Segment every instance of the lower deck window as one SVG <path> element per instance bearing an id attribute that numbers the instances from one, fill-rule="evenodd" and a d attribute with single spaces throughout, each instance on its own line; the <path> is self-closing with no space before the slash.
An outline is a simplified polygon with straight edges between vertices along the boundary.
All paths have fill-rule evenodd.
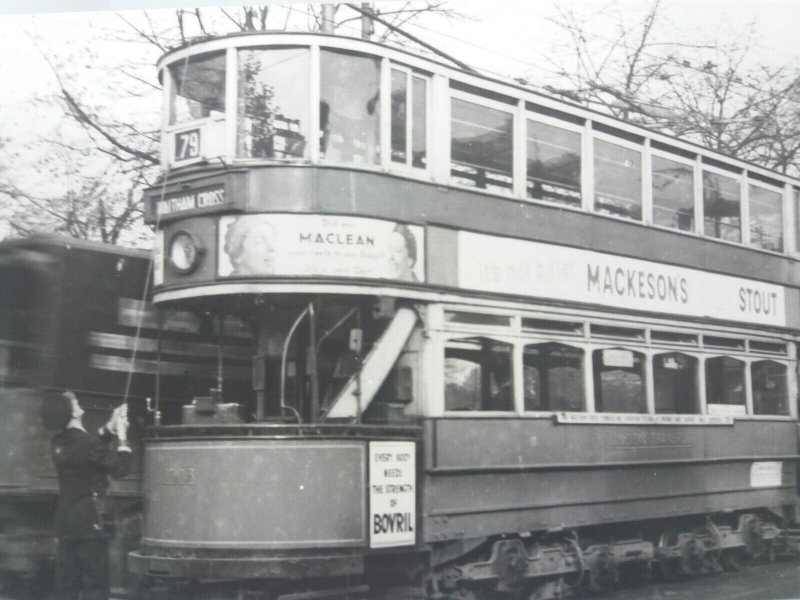
<path id="1" fill-rule="evenodd" d="M 526 411 L 584 411 L 583 362 L 583 351 L 569 346 L 557 343 L 546 343 L 525 346 L 523 357 L 524 406 Z"/>
<path id="2" fill-rule="evenodd" d="M 512 345 L 486 338 L 455 339 L 448 343 L 445 352 L 445 409 L 449 411 L 513 411 Z"/>
<path id="3" fill-rule="evenodd" d="M 762 416 L 788 417 L 795 416 L 792 395 L 796 385 L 795 361 L 785 340 L 714 335 L 699 332 L 659 331 L 646 326 L 634 328 L 622 322 L 566 321 L 500 314 L 448 310 L 444 313 L 446 326 L 454 337 L 444 344 L 445 411 L 512 411 L 517 414 L 582 412 L 661 415 Z M 653 423 L 685 422 L 665 417 Z M 621 417 L 611 417 L 610 421 L 626 421 Z M 704 422 L 686 418 L 687 423 Z"/>
<path id="4" fill-rule="evenodd" d="M 656 414 L 693 414 L 698 412 L 697 391 L 697 359 L 681 353 L 656 354 L 653 358 L 653 374 L 655 409 Z"/>
<path id="5" fill-rule="evenodd" d="M 751 368 L 753 395 L 753 410 L 755 415 L 789 415 L 787 369 L 785 365 L 774 361 L 766 360 L 752 363 Z"/>
<path id="6" fill-rule="evenodd" d="M 615 413 L 647 413 L 647 406 L 645 388 L 644 365 L 644 354 L 621 348 L 596 350 L 593 356 L 595 399 L 596 408 L 597 412 Z"/>
<path id="7" fill-rule="evenodd" d="M 709 358 L 705 364 L 706 386 L 706 399 L 708 404 L 740 405 L 745 407 L 746 403 L 745 376 L 745 362 L 726 356 Z"/>

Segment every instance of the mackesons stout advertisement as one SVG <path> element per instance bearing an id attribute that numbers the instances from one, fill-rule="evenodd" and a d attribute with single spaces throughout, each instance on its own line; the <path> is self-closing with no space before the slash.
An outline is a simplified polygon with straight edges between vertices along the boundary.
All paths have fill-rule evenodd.
<path id="1" fill-rule="evenodd" d="M 375 548 L 414 545 L 416 538 L 416 462 L 415 443 L 403 441 L 369 442 L 369 494 L 370 508 L 369 513 L 370 547 Z"/>
<path id="2" fill-rule="evenodd" d="M 458 279 L 460 287 L 511 294 L 603 305 L 619 308 L 713 318 L 777 326 L 786 326 L 784 290 L 781 286 L 687 268 L 536 242 L 498 237 L 462 231 L 458 234 Z"/>
<path id="3" fill-rule="evenodd" d="M 247 214 L 221 217 L 219 223 L 219 277 L 281 276 L 322 276 L 384 279 L 419 283 L 425 281 L 424 228 L 385 220 L 358 217 L 286 214 Z"/>

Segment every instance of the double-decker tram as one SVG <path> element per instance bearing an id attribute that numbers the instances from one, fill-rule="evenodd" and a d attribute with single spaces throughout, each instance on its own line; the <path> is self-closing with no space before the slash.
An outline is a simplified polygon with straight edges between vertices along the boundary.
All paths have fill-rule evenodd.
<path id="1" fill-rule="evenodd" d="M 612 587 L 626 571 L 700 572 L 738 567 L 758 556 L 794 547 L 798 451 L 796 345 L 800 331 L 800 181 L 532 91 L 381 44 L 323 34 L 244 34 L 198 41 L 167 53 L 159 63 L 163 108 L 163 180 L 147 193 L 148 219 L 156 228 L 153 301 L 159 309 L 214 322 L 218 360 L 207 368 L 208 389 L 160 402 L 161 420 L 144 438 L 142 546 L 129 555 L 129 566 L 148 583 L 192 597 L 319 598 L 328 596 L 482 598 L 501 592 L 517 598 L 560 597 L 571 589 Z"/>

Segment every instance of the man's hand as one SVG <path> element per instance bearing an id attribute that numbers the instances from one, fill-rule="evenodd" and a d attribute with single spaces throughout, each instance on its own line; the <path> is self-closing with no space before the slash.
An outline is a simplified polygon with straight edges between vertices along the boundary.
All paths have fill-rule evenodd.
<path id="1" fill-rule="evenodd" d="M 112 434 L 120 436 L 119 425 L 124 422 L 125 424 L 125 429 L 127 432 L 127 402 L 115 408 L 108 422 L 106 423 L 105 428 Z"/>
<path id="2" fill-rule="evenodd" d="M 115 428 L 118 439 L 123 442 L 127 440 L 127 431 L 129 427 L 128 416 L 128 408 L 126 403 L 115 409 L 112 419 L 115 421 Z"/>

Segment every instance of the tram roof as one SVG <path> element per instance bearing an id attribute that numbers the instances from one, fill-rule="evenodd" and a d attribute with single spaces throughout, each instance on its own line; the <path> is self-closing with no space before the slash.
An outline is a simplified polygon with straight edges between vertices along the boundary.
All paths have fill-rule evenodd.
<path id="1" fill-rule="evenodd" d="M 150 253 L 145 250 L 138 250 L 101 242 L 86 240 L 56 234 L 42 233 L 23 238 L 4 240 L 0 241 L 0 251 L 38 247 L 56 247 L 63 250 L 77 249 L 137 258 L 147 258 Z"/>
<path id="2" fill-rule="evenodd" d="M 347 36 L 310 32 L 261 31 L 257 32 L 236 32 L 224 35 L 193 38 L 187 43 L 169 50 L 161 56 L 157 63 L 160 81 L 162 68 L 171 62 L 169 58 L 183 51 L 197 48 L 199 52 L 205 52 L 204 46 L 220 41 L 225 48 L 224 41 L 251 38 L 299 38 L 324 39 L 333 42 L 331 46 L 358 51 L 359 45 L 364 53 L 368 47 L 376 48 L 375 54 L 386 56 L 387 52 L 404 55 L 414 62 L 422 61 L 428 64 L 431 71 L 456 76 L 460 81 L 483 90 L 488 94 L 498 94 L 517 99 L 526 100 L 525 95 L 531 95 L 543 101 L 542 107 L 567 113 L 583 119 L 601 123 L 646 138 L 670 145 L 677 149 L 692 152 L 712 159 L 718 157 L 732 167 L 757 173 L 800 187 L 800 179 L 765 167 L 751 161 L 734 156 L 641 124 L 633 123 L 593 108 L 584 106 L 549 94 L 513 79 L 486 74 L 478 71 L 468 71 L 437 58 L 414 52 L 399 46 Z M 230 44 L 236 47 L 248 47 L 247 43 Z M 490 83 L 489 87 L 480 84 L 482 82 Z M 261 45 L 256 42 L 253 47 Z"/>

